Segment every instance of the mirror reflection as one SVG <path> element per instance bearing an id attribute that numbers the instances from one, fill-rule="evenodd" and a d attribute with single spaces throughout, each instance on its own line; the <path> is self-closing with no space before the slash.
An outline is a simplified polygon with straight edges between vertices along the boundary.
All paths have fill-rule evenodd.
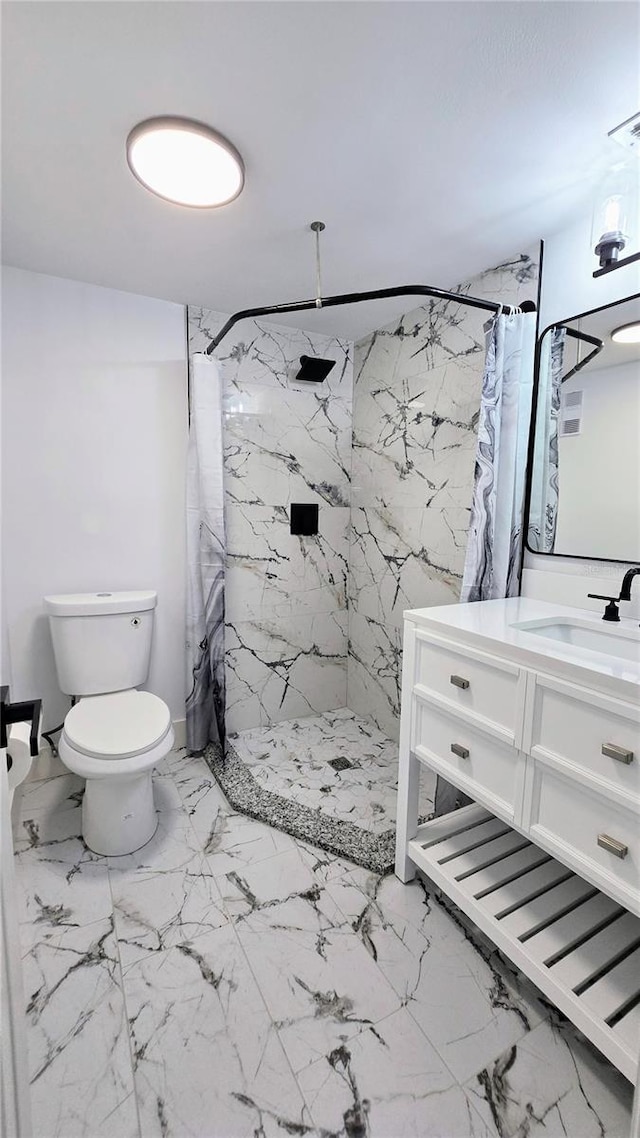
<path id="1" fill-rule="evenodd" d="M 530 474 L 528 545 L 533 552 L 640 562 L 640 298 L 631 299 L 549 328 L 540 341 L 534 449 Z"/>

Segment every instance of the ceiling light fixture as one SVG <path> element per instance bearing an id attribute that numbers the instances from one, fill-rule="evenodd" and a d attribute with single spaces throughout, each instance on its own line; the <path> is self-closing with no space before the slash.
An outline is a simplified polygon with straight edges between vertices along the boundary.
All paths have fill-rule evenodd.
<path id="1" fill-rule="evenodd" d="M 198 208 L 211 208 L 229 203 L 239 195 L 244 185 L 244 166 L 240 154 L 228 140 L 207 125 L 190 119 L 173 116 L 164 116 L 146 120 L 134 127 L 128 136 L 126 146 L 127 160 L 132 173 L 144 187 L 164 199 L 177 204 Z"/>
<path id="2" fill-rule="evenodd" d="M 611 338 L 615 343 L 628 344 L 633 344 L 640 343 L 640 321 L 635 321 L 621 326 L 615 329 L 611 333 Z"/>

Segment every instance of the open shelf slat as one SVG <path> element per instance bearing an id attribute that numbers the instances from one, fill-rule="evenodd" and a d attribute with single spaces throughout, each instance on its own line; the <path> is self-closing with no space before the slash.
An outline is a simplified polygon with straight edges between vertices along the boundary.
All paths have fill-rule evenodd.
<path id="1" fill-rule="evenodd" d="M 640 1036 L 640 1001 L 624 1016 L 617 1022 L 613 1028 L 613 1032 L 619 1037 L 627 1048 L 631 1050 Z"/>
<path id="2" fill-rule="evenodd" d="M 509 958 L 521 969 L 631 1081 L 635 1079 L 640 1041 L 640 1003 L 635 1002 L 640 990 L 640 920 L 521 835 L 474 804 L 419 827 L 416 838 L 408 843 L 408 853 L 413 863 L 444 891 Z"/>
<path id="3" fill-rule="evenodd" d="M 528 943 L 528 950 L 543 963 L 549 966 L 563 954 L 581 942 L 586 936 L 591 935 L 615 916 L 624 912 L 619 904 L 583 881 L 584 899 L 579 906 L 570 910 L 565 916 L 559 917 L 540 932 L 531 937 Z"/>
<path id="4" fill-rule="evenodd" d="M 617 958 L 640 939 L 640 922 L 631 914 L 622 912 L 613 922 L 590 937 L 551 967 L 555 979 L 573 990 L 577 989 L 608 966 L 607 964 Z"/>
<path id="5" fill-rule="evenodd" d="M 550 856 L 544 851 L 532 844 L 528 845 L 498 862 L 478 872 L 468 883 L 473 896 L 479 899 L 512 882 L 519 880 L 532 869 L 536 868 L 551 860 Z"/>
<path id="6" fill-rule="evenodd" d="M 629 1000 L 629 992 L 636 996 L 640 990 L 640 947 L 637 947 L 633 952 L 618 963 L 582 994 L 583 1002 L 595 1014 L 608 1022 Z"/>
<path id="7" fill-rule="evenodd" d="M 455 834 L 438 845 L 438 861 L 443 863 L 460 854 L 474 849 L 510 832 L 509 825 L 496 818 L 489 819 L 471 828 Z"/>
<path id="8" fill-rule="evenodd" d="M 486 910 L 501 921 L 508 916 L 512 916 L 517 925 L 516 911 L 547 893 L 554 887 L 573 876 L 571 872 L 557 862 L 552 857 L 542 864 L 524 873 L 520 876 L 497 889 L 483 899 Z M 522 913 L 518 919 L 522 920 Z"/>
<path id="9" fill-rule="evenodd" d="M 464 853 L 449 863 L 452 867 L 456 880 L 461 880 L 476 874 L 481 870 L 524 848 L 530 844 L 524 836 L 511 829 L 507 833 L 481 846 Z"/>

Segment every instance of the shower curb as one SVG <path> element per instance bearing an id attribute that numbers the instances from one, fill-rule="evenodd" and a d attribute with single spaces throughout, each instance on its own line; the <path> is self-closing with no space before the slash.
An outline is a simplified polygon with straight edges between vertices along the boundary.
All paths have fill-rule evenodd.
<path id="1" fill-rule="evenodd" d="M 204 752 L 205 761 L 232 806 L 248 816 L 268 824 L 296 838 L 379 874 L 384 875 L 393 871 L 395 856 L 395 828 L 390 829 L 376 836 L 350 822 L 334 819 L 262 788 L 238 755 L 231 743 L 227 742 L 225 757 L 220 746 L 211 743 Z"/>

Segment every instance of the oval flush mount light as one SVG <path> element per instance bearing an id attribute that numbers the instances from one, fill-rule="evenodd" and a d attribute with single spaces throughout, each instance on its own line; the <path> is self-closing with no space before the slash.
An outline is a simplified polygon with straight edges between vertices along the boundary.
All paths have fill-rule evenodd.
<path id="1" fill-rule="evenodd" d="M 615 329 L 611 333 L 611 338 L 615 343 L 630 344 L 640 343 L 640 321 L 636 321 L 631 323 L 626 324 Z"/>
<path id="2" fill-rule="evenodd" d="M 164 199 L 177 204 L 198 208 L 211 208 L 229 203 L 239 195 L 244 185 L 244 166 L 240 154 L 228 140 L 210 127 L 194 120 L 171 116 L 164 116 L 150 119 L 140 123 L 130 131 L 126 145 L 127 161 L 133 174 L 145 188 Z"/>

